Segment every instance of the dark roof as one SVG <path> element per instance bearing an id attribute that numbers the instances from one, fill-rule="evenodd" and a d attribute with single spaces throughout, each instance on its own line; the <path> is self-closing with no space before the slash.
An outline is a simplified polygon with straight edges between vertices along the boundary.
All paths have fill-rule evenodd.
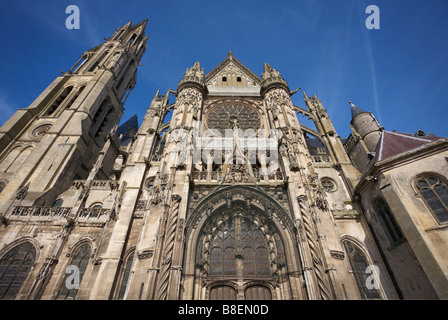
<path id="1" fill-rule="evenodd" d="M 352 118 L 353 119 L 358 115 L 362 113 L 366 113 L 367 112 L 363 110 L 355 105 L 350 101 L 351 108 L 351 112 Z"/>
<path id="2" fill-rule="evenodd" d="M 420 136 L 404 133 L 393 132 L 387 131 L 383 131 L 379 142 L 377 146 L 375 151 L 375 155 L 372 162 L 374 163 L 414 150 L 425 147 L 435 141 L 442 140 L 447 140 L 447 138 L 432 136 L 424 135 L 426 136 Z"/>
<path id="3" fill-rule="evenodd" d="M 129 142 L 131 138 L 138 130 L 138 118 L 136 113 L 135 115 L 130 118 L 125 122 L 121 125 L 119 127 L 116 132 L 117 137 L 118 136 L 123 135 L 121 142 L 121 145 L 125 145 Z"/>

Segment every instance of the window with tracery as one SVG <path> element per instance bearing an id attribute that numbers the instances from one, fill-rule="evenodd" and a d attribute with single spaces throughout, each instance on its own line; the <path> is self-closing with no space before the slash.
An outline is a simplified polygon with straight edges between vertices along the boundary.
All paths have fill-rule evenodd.
<path id="1" fill-rule="evenodd" d="M 217 228 L 212 237 L 211 243 L 210 264 L 210 276 L 235 276 L 239 275 L 248 276 L 270 276 L 271 274 L 267 242 L 264 236 L 258 227 L 249 220 L 239 216 L 231 218 L 224 222 Z"/>
<path id="2" fill-rule="evenodd" d="M 370 264 L 366 256 L 362 250 L 357 246 L 350 241 L 346 240 L 343 243 L 352 271 L 354 277 L 362 299 L 381 299 L 380 292 L 374 287 L 370 289 L 366 284 L 371 282 L 368 278 L 372 274 L 367 272 Z"/>
<path id="3" fill-rule="evenodd" d="M 253 108 L 248 106 L 236 105 L 223 105 L 214 107 L 208 114 L 207 117 L 207 124 L 209 129 L 217 129 L 221 130 L 232 129 L 234 125 L 234 120 L 237 120 L 238 128 L 244 130 L 251 129 L 256 130 L 261 127 L 260 114 Z"/>
<path id="4" fill-rule="evenodd" d="M 75 252 L 69 266 L 74 269 L 68 269 L 71 270 L 75 270 L 79 276 L 76 280 L 80 279 L 79 280 L 78 286 L 81 281 L 87 267 L 90 257 L 91 251 L 91 247 L 87 242 L 78 248 Z M 57 297 L 57 299 L 62 300 L 71 300 L 75 299 L 79 289 L 79 287 L 73 283 L 69 277 L 73 277 L 74 271 L 66 273 L 64 281 Z"/>
<path id="5" fill-rule="evenodd" d="M 15 299 L 29 273 L 32 266 L 33 266 L 36 256 L 36 251 L 33 245 L 29 242 L 25 242 L 16 246 L 7 252 L 0 260 L 0 299 L 10 300 Z"/>
<path id="6" fill-rule="evenodd" d="M 327 178 L 322 178 L 321 181 L 322 188 L 327 192 L 332 192 L 336 191 L 336 186 L 335 182 L 331 179 Z"/>
<path id="7" fill-rule="evenodd" d="M 134 256 L 134 252 L 133 252 L 127 256 L 126 262 L 123 269 L 122 270 L 122 277 L 120 287 L 118 294 L 118 300 L 123 300 L 127 286 L 131 271 L 132 264 Z"/>
<path id="8" fill-rule="evenodd" d="M 420 177 L 416 180 L 415 184 L 418 191 L 424 201 L 438 221 L 440 223 L 448 222 L 448 188 L 446 182 L 439 177 L 435 175 L 426 174 Z"/>
<path id="9" fill-rule="evenodd" d="M 375 200 L 374 205 L 375 210 L 379 216 L 384 229 L 385 229 L 386 234 L 389 239 L 390 243 L 393 244 L 400 240 L 404 238 L 403 234 L 391 212 L 389 207 L 385 201 L 379 198 Z"/>

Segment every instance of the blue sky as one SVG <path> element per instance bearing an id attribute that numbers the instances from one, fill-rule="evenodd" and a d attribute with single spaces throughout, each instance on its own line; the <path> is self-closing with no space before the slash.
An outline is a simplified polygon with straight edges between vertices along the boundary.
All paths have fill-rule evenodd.
<path id="1" fill-rule="evenodd" d="M 68 71 L 85 51 L 101 43 L 119 27 L 131 20 L 135 23 L 149 17 L 147 31 L 150 35 L 147 51 L 141 62 L 136 87 L 126 103 L 123 121 L 137 113 L 140 123 L 155 92 L 160 88 L 163 94 L 168 89 L 175 90 L 186 69 L 198 60 L 207 73 L 226 58 L 228 51 L 255 73 L 261 75 L 265 61 L 281 72 L 292 90 L 300 87 L 309 95 L 317 94 L 330 115 L 339 135 L 344 138 L 350 133 L 350 100 L 363 109 L 374 113 L 386 130 L 413 133 L 418 129 L 448 138 L 448 0 L 417 1 L 391 0 L 325 0 L 265 1 L 239 0 L 218 1 L 82 0 L 0 1 L 0 33 L 3 41 L 0 53 L 0 126 L 18 109 L 26 107 L 63 71 Z M 74 3 L 81 9 L 80 30 L 69 30 L 65 27 L 66 7 Z M 369 30 L 365 27 L 366 7 L 373 4 L 380 8 L 380 30 Z M 302 93 L 293 95 L 293 102 L 300 107 L 305 108 Z M 311 126 L 307 120 L 303 119 L 304 125 Z"/>

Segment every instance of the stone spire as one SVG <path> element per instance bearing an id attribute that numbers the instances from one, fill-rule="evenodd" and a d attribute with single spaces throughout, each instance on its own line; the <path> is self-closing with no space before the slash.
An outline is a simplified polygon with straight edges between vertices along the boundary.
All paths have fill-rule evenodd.
<path id="1" fill-rule="evenodd" d="M 204 93 L 206 90 L 206 86 L 205 81 L 204 70 L 201 66 L 199 62 L 195 62 L 193 66 L 191 68 L 187 68 L 185 73 L 184 74 L 184 78 L 181 79 L 178 85 L 178 92 L 180 92 L 183 87 L 188 86 L 193 86 L 197 87 L 203 91 Z"/>
<path id="2" fill-rule="evenodd" d="M 262 74 L 262 87 L 261 89 L 262 93 L 273 87 L 277 87 L 280 86 L 284 88 L 288 93 L 290 92 L 289 87 L 286 81 L 286 80 L 283 79 L 281 74 L 277 70 L 273 68 L 267 63 L 265 63 L 264 66 L 264 71 Z"/>

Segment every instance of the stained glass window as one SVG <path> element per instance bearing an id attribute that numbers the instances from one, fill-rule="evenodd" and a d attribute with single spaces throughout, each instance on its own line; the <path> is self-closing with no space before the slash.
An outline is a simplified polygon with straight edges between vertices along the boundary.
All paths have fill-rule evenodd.
<path id="1" fill-rule="evenodd" d="M 131 270 L 134 254 L 134 252 L 127 256 L 126 263 L 123 270 L 122 278 L 121 282 L 120 287 L 118 298 L 119 300 L 123 300 L 125 292 L 129 278 Z"/>
<path id="2" fill-rule="evenodd" d="M 376 199 L 374 204 L 375 210 L 379 216 L 388 238 L 391 243 L 392 244 L 402 239 L 403 239 L 403 235 L 387 204 L 386 204 L 384 200 L 380 199 Z"/>
<path id="3" fill-rule="evenodd" d="M 238 217 L 233 220 L 229 219 L 218 228 L 212 238 L 211 245 L 212 247 L 210 257 L 210 275 L 215 276 L 219 275 L 226 276 L 234 276 L 240 274 L 247 276 L 270 276 L 270 263 L 266 239 L 259 229 L 251 221 Z M 236 263 L 238 259 L 242 260 L 240 264 Z"/>
<path id="4" fill-rule="evenodd" d="M 84 244 L 75 251 L 70 266 L 77 267 L 76 272 L 67 272 L 63 283 L 59 293 L 56 299 L 65 300 L 74 300 L 79 289 L 76 283 L 81 283 L 82 278 L 86 269 L 90 258 L 91 248 L 89 244 Z M 75 282 L 70 282 L 72 278 Z"/>
<path id="5" fill-rule="evenodd" d="M 367 272 L 369 264 L 367 258 L 363 252 L 355 245 L 349 241 L 345 241 L 343 242 L 348 258 L 349 262 L 359 290 L 362 299 L 381 299 L 380 292 L 375 288 L 369 289 L 367 286 L 368 278 L 372 274 Z"/>
<path id="6" fill-rule="evenodd" d="M 29 273 L 31 268 L 34 263 L 36 255 L 36 251 L 33 245 L 29 242 L 25 242 L 16 246 L 7 252 L 0 261 L 0 299 L 10 300 L 16 297 Z"/>
<path id="7" fill-rule="evenodd" d="M 236 105 L 224 105 L 215 107 L 208 113 L 207 120 L 207 124 L 209 129 L 215 129 L 224 130 L 233 128 L 233 119 L 236 119 L 238 124 L 238 128 L 243 130 L 252 129 L 256 130 L 260 128 L 261 124 L 260 120 L 260 116 L 254 108 L 246 106 Z"/>
<path id="8" fill-rule="evenodd" d="M 440 223 L 448 221 L 448 189 L 446 183 L 437 177 L 430 175 L 419 177 L 416 182 L 416 186 L 421 196 L 427 205 L 431 210 L 437 219 Z"/>

